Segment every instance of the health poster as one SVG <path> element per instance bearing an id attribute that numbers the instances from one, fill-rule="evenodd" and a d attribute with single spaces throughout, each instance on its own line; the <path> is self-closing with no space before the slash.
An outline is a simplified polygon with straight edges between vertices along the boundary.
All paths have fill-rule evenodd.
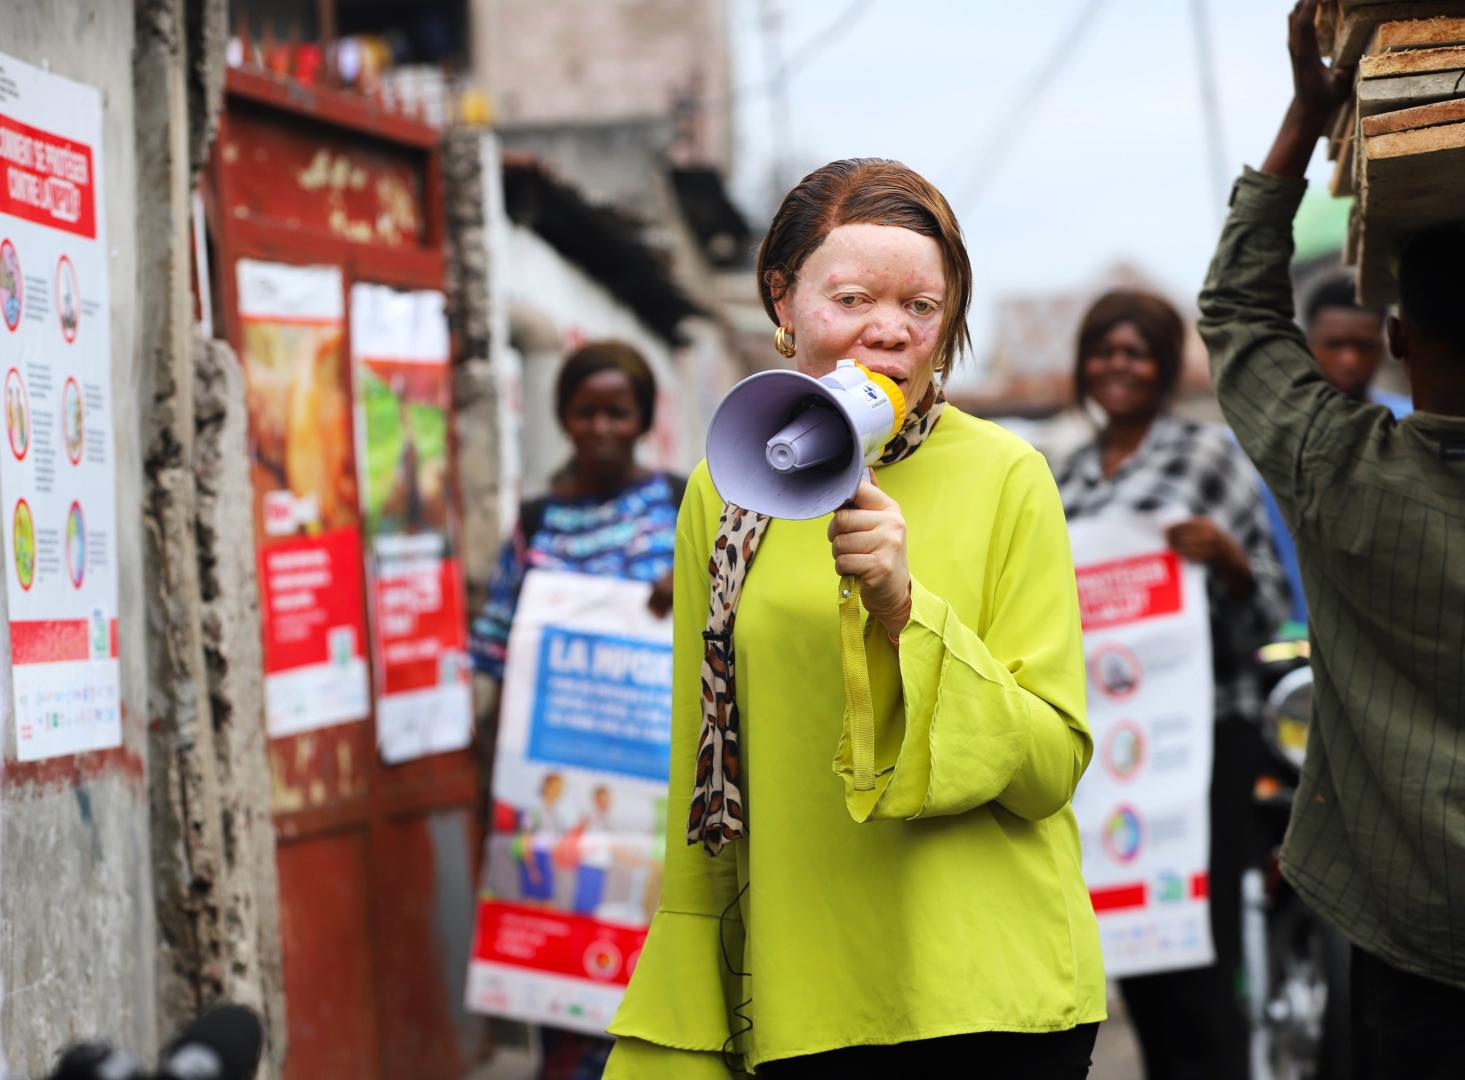
<path id="1" fill-rule="evenodd" d="M 609 1023 L 636 964 L 659 893 L 663 858 L 670 729 L 672 661 L 671 623 L 648 612 L 649 584 L 536 569 L 527 575 L 511 630 L 494 772 L 494 829 L 488 845 L 468 977 L 467 1006 L 478 1012 L 597 1033 Z"/>
<path id="2" fill-rule="evenodd" d="M 0 53 L 0 364 L 5 406 L 5 445 L 0 451 L 0 531 L 3 535 L 19 760 L 31 761 L 121 745 L 117 626 L 118 593 L 114 439 L 111 405 L 111 332 L 102 145 L 102 100 L 97 89 L 55 76 Z"/>
<path id="3" fill-rule="evenodd" d="M 450 352 L 443 293 L 436 291 L 403 291 L 375 284 L 355 284 L 351 290 L 351 335 L 356 394 L 357 457 L 366 540 L 378 749 L 384 761 L 392 764 L 468 746 L 472 736 L 472 708 L 464 592 L 452 498 L 449 433 L 452 399 Z"/>
<path id="4" fill-rule="evenodd" d="M 240 259 L 236 269 L 250 446 L 256 544 L 262 611 L 267 733 L 277 738 L 368 716 L 369 704 L 360 524 L 353 445 L 350 375 L 344 348 L 344 293 L 341 271 L 331 266 L 297 266 Z"/>
<path id="5" fill-rule="evenodd" d="M 1071 525 L 1083 627 L 1089 719 L 1095 742 L 1094 757 L 1073 799 L 1083 846 L 1084 871 L 1098 918 L 1107 974 L 1118 977 L 1207 965 L 1214 959 L 1208 912 L 1209 801 L 1213 738 L 1213 684 L 1208 603 L 1204 568 L 1183 561 L 1166 546 L 1160 520 L 1140 516 L 1116 515 Z"/>

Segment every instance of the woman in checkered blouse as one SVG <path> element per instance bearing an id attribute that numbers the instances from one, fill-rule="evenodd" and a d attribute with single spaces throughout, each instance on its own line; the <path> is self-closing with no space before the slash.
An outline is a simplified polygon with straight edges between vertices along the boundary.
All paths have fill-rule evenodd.
<path id="1" fill-rule="evenodd" d="M 1094 441 L 1071 455 L 1056 472 L 1069 521 L 1111 514 L 1178 514 L 1184 519 L 1166 529 L 1166 540 L 1178 556 L 1206 567 L 1211 612 L 1216 720 L 1211 799 L 1211 920 L 1217 960 L 1211 967 L 1122 979 L 1120 988 L 1140 1039 L 1150 1080 L 1172 1076 L 1229 1078 L 1246 1076 L 1245 1017 L 1236 990 L 1240 956 L 1240 883 L 1250 789 L 1262 751 L 1258 731 L 1262 695 L 1253 655 L 1288 614 L 1288 594 L 1253 469 L 1225 428 L 1176 417 L 1168 408 L 1181 372 L 1185 327 L 1174 307 L 1157 296 L 1125 289 L 1102 296 L 1088 312 L 1080 328 L 1075 373 L 1077 401 L 1102 413 L 1103 425 Z"/>

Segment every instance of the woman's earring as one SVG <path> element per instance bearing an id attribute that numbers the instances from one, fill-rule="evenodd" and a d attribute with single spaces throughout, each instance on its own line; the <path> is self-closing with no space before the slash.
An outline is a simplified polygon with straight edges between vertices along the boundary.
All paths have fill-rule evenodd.
<path id="1" fill-rule="evenodd" d="M 793 333 L 781 324 L 775 331 L 774 340 L 775 348 L 783 357 L 791 359 L 796 355 L 797 346 Z"/>

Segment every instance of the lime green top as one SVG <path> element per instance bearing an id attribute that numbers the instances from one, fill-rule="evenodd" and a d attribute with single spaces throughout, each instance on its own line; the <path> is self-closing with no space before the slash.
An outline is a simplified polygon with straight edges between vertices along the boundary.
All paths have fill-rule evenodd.
<path id="1" fill-rule="evenodd" d="M 860 1044 L 892 1043 L 983 1031 L 1045 1032 L 1105 1018 L 1104 978 L 1096 922 L 1081 873 L 1079 837 L 1069 801 L 1091 755 L 1077 596 L 1066 527 L 1054 482 L 1042 457 L 1020 439 L 949 407 L 917 453 L 877 473 L 907 521 L 913 611 L 896 650 L 874 619 L 864 635 L 876 718 L 876 790 L 856 793 L 851 782 L 837 613 L 839 582 L 826 536 L 827 520 L 773 522 L 751 568 L 734 627 L 747 836 L 711 859 L 683 839 L 700 721 L 699 688 L 710 552 L 722 506 L 703 463 L 692 476 L 682 505 L 676 546 L 675 665 L 667 851 L 660 907 L 611 1032 L 619 1038 L 605 1076 L 641 1080 L 728 1077 L 721 1050 L 727 1042 L 751 1064 Z"/>

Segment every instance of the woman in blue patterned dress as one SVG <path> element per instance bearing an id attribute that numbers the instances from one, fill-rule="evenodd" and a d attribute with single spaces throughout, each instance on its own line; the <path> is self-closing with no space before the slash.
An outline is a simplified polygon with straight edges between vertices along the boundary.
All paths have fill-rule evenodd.
<path id="1" fill-rule="evenodd" d="M 475 670 L 502 681 L 511 627 L 525 577 L 531 569 L 563 570 L 653 583 L 649 606 L 660 617 L 670 612 L 677 513 L 686 480 L 673 474 L 642 469 L 635 462 L 635 445 L 652 427 L 656 397 L 655 378 L 644 357 L 633 346 L 617 341 L 595 341 L 582 346 L 566 358 L 556 386 L 556 414 L 573 447 L 573 457 L 553 480 L 548 495 L 523 503 L 514 533 L 503 546 L 485 606 L 473 621 L 470 645 Z M 545 1059 L 542 1080 L 588 1080 L 599 1076 L 614 1041 L 545 1027 L 542 1032 Z M 548 853 L 539 866 L 522 868 L 534 882 L 525 892 L 547 901 Z"/>
<path id="2" fill-rule="evenodd" d="M 513 534 L 503 547 L 485 606 L 473 622 L 471 645 L 475 669 L 501 681 L 510 629 L 525 576 L 530 569 L 564 570 L 654 583 L 649 607 L 660 616 L 669 612 L 676 519 L 685 480 L 673 474 L 642 469 L 635 463 L 635 445 L 652 427 L 656 394 L 655 377 L 641 354 L 629 344 L 600 340 L 580 347 L 565 360 L 556 389 L 556 414 L 575 451 L 571 461 L 556 475 L 548 495 L 524 503 Z"/>

